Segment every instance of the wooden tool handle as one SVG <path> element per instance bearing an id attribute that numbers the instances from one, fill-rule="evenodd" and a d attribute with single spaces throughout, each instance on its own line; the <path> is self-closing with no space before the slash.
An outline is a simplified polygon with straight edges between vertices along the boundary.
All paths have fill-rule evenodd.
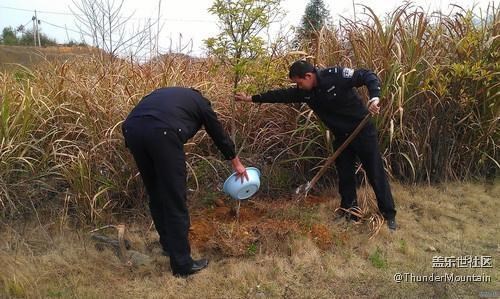
<path id="1" fill-rule="evenodd" d="M 329 157 L 321 168 L 318 172 L 313 178 L 310 182 L 308 186 L 308 190 L 311 190 L 317 182 L 326 171 L 328 168 L 336 159 L 342 152 L 352 141 L 359 133 L 363 128 L 370 118 L 370 114 L 367 114 L 358 125 L 355 129 L 350 135 L 334 153 L 333 155 Z"/>

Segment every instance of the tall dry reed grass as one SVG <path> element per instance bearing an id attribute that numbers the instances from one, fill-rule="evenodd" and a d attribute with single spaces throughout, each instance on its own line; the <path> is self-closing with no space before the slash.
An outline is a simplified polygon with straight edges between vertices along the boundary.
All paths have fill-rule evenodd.
<path id="1" fill-rule="evenodd" d="M 183 55 L 166 55 L 146 64 L 116 59 L 111 62 L 98 56 L 84 56 L 61 63 L 48 61 L 33 69 L 21 67 L 14 71 L 0 73 L 0 204 L 3 217 L 12 217 L 41 206 L 52 199 L 56 202 L 65 200 L 68 211 L 83 221 L 94 222 L 109 214 L 143 206 L 146 198 L 134 164 L 123 143 L 120 126 L 127 114 L 143 95 L 160 86 L 192 86 L 200 89 L 211 100 L 222 121 L 227 124 L 234 116 L 238 133 L 236 139 L 241 156 L 250 164 L 264 169 L 263 192 L 286 192 L 312 176 L 315 170 L 331 152 L 331 134 L 304 105 L 238 105 L 235 116 L 230 114 L 231 80 L 226 69 L 210 59 L 198 59 Z M 349 65 L 373 69 L 383 78 L 383 113 L 376 120 L 380 131 L 381 147 L 388 170 L 393 177 L 408 182 L 431 182 L 450 179 L 494 176 L 500 167 L 498 149 L 499 132 L 497 126 L 499 117 L 498 82 L 499 67 L 498 34 L 500 17 L 498 8 L 492 8 L 481 17 L 465 10 L 453 15 L 428 14 L 417 8 L 405 4 L 383 21 L 369 9 L 366 21 L 345 22 L 339 27 L 324 30 L 318 51 L 306 50 L 317 55 L 318 62 L 325 65 Z M 208 190 L 217 191 L 230 169 L 202 130 L 186 146 L 190 189 L 206 197 Z M 282 48 L 269 57 L 263 58 L 257 69 L 242 79 L 241 86 L 252 93 L 288 84 L 286 77 L 288 64 L 298 57 L 285 54 L 290 49 Z M 333 183 L 332 176 L 326 176 L 323 184 Z"/>

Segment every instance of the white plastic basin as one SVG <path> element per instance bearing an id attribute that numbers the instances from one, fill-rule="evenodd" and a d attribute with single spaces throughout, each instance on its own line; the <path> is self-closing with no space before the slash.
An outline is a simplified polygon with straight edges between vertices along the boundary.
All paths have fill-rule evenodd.
<path id="1" fill-rule="evenodd" d="M 237 173 L 235 172 L 230 176 L 228 177 L 223 186 L 223 191 L 227 194 L 232 198 L 236 200 L 242 200 L 247 199 L 254 195 L 258 190 L 260 186 L 260 178 L 261 174 L 258 168 L 252 167 L 248 167 L 246 168 L 249 179 L 248 182 L 245 177 L 242 184 L 241 179 L 237 177 Z"/>

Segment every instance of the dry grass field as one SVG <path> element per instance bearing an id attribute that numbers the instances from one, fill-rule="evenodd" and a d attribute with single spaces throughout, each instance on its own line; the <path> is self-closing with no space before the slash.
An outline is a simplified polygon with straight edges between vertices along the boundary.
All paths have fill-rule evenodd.
<path id="1" fill-rule="evenodd" d="M 375 236 L 368 220 L 358 224 L 334 220 L 333 212 L 340 202 L 335 194 L 312 196 L 300 203 L 289 197 L 271 201 L 258 197 L 242 204 L 239 220 L 230 212 L 235 203 L 223 198 L 226 206 L 197 206 L 195 201 L 191 203 L 192 227 L 190 236 L 195 257 L 209 256 L 210 264 L 207 269 L 187 279 L 173 277 L 169 272 L 168 258 L 161 255 L 156 234 L 147 216 L 135 215 L 118 217 L 125 223 L 132 250 L 148 255 L 151 259 L 141 265 L 123 264 L 113 250 L 99 248 L 90 237 L 91 227 L 72 226 L 65 218 L 63 211 L 54 211 L 50 222 L 40 215 L 40 222 L 15 222 L 3 227 L 0 239 L 0 296 L 18 298 L 478 298 L 481 292 L 495 292 L 498 298 L 500 272 L 497 265 L 500 257 L 499 210 L 500 184 L 453 183 L 433 187 L 393 185 L 400 228 L 392 234 L 384 225 Z M 493 268 L 433 268 L 434 256 L 450 257 L 471 256 L 492 256 Z M 417 276 L 444 275 L 490 277 L 491 282 L 394 282 L 395 273 L 411 273 Z M 116 231 L 108 230 L 108 235 L 116 238 Z M 372 196 L 366 190 L 362 192 L 368 200 Z M 104 224 L 118 224 L 120 220 L 116 219 Z"/>

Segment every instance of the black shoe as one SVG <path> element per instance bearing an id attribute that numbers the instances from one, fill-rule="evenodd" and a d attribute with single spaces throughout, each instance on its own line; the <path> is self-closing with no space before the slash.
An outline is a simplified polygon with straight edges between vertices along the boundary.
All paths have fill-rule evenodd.
<path id="1" fill-rule="evenodd" d="M 395 231 L 397 228 L 397 226 L 395 218 L 391 218 L 393 219 L 388 219 L 387 222 L 388 228 L 393 231 Z"/>
<path id="2" fill-rule="evenodd" d="M 356 223 L 360 221 L 360 218 L 357 216 L 353 214 L 349 214 L 348 219 L 348 220 Z"/>
<path id="3" fill-rule="evenodd" d="M 355 222 L 359 222 L 360 220 L 361 219 L 357 216 L 349 212 L 347 212 L 343 210 L 338 210 L 340 211 L 337 211 L 334 217 L 334 221 L 339 221 L 344 220 L 348 222 L 351 221 Z"/>
<path id="4" fill-rule="evenodd" d="M 175 276 L 186 277 L 190 275 L 194 274 L 200 271 L 208 266 L 208 260 L 206 259 L 201 259 L 199 260 L 194 260 L 192 265 L 190 269 L 186 271 L 173 271 L 173 273 Z"/>

